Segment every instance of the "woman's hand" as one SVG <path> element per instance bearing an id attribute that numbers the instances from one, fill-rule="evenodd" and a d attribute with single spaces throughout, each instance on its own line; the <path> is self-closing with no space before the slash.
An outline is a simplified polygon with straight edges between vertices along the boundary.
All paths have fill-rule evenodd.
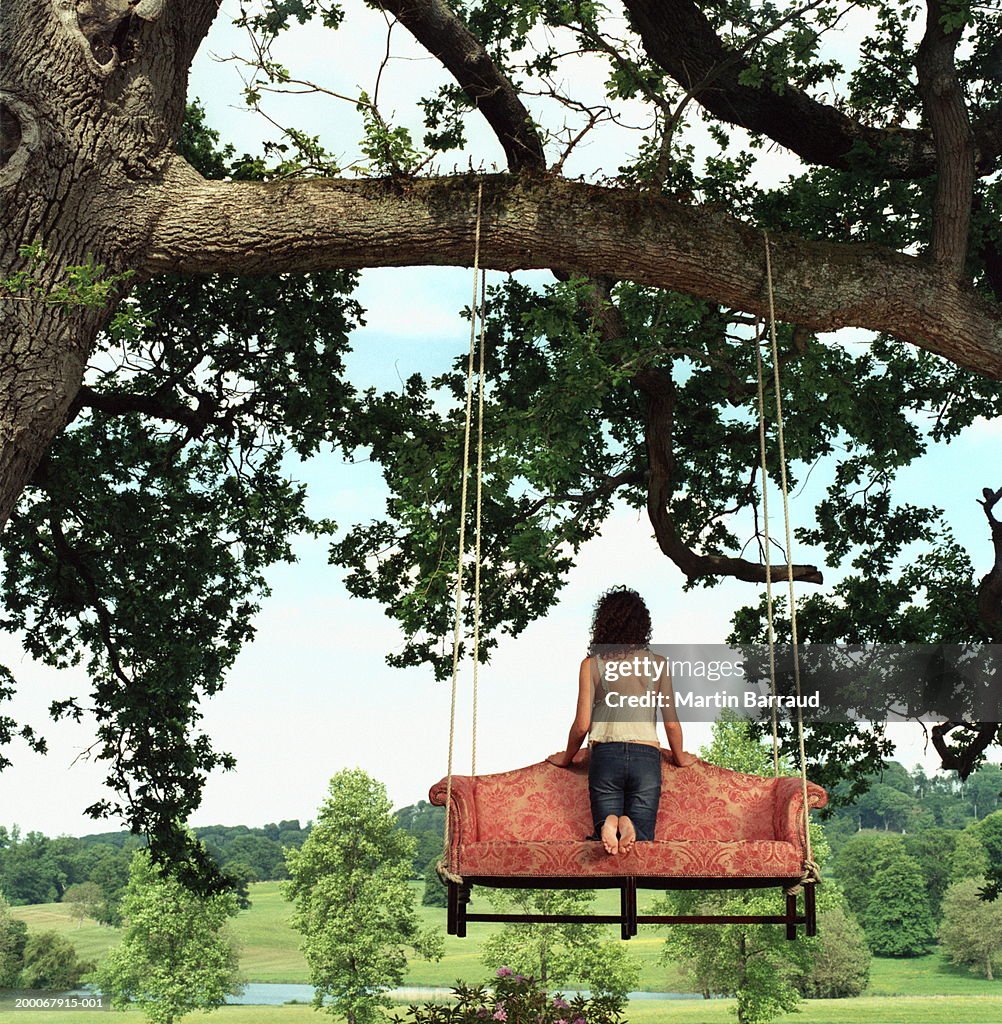
<path id="1" fill-rule="evenodd" d="M 675 765 L 680 768 L 685 768 L 697 763 L 699 759 L 697 756 L 685 751 L 681 751 L 678 755 L 672 755 L 672 759 Z"/>
<path id="2" fill-rule="evenodd" d="M 573 761 L 573 756 L 569 755 L 565 750 L 550 755 L 545 759 L 550 763 L 560 768 L 569 768 Z"/>

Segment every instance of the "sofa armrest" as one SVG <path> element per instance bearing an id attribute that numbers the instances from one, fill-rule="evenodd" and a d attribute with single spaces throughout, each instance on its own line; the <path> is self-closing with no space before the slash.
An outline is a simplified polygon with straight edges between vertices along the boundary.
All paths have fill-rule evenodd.
<path id="1" fill-rule="evenodd" d="M 790 842 L 806 852 L 806 844 L 803 832 L 803 805 L 802 780 L 793 776 L 776 779 L 774 792 L 773 829 L 776 840 Z M 827 792 L 819 785 L 808 782 L 808 800 L 811 808 L 822 808 L 829 802 Z"/>
<path id="2" fill-rule="evenodd" d="M 450 821 L 449 853 L 448 864 L 450 870 L 456 871 L 460 862 L 459 853 L 460 847 L 477 841 L 478 832 L 474 792 L 476 780 L 471 777 L 454 775 L 452 779 Z M 444 778 L 430 788 L 429 799 L 432 804 L 438 806 L 445 806 L 447 794 L 447 779 Z"/>

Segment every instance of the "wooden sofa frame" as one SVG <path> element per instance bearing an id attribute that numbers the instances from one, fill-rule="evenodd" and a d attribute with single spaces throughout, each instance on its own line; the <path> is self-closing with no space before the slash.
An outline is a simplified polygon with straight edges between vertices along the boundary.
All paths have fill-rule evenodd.
<path id="1" fill-rule="evenodd" d="M 536 878 L 517 876 L 467 876 L 460 882 L 447 880 L 447 933 L 459 937 L 466 937 L 469 922 L 619 924 L 622 939 L 628 939 L 637 934 L 639 924 L 785 924 L 787 940 L 796 940 L 798 926 L 803 924 L 806 936 L 817 935 L 816 894 L 815 883 L 797 877 L 683 878 L 623 876 L 572 876 Z M 616 888 L 620 889 L 620 913 L 583 915 L 484 913 L 472 913 L 467 910 L 474 885 L 504 888 L 575 889 Z M 637 914 L 637 890 L 642 888 L 663 891 L 767 888 L 780 887 L 785 894 L 785 913 L 781 915 L 665 915 Z M 797 887 L 802 887 L 804 898 L 803 913 L 798 913 Z"/>

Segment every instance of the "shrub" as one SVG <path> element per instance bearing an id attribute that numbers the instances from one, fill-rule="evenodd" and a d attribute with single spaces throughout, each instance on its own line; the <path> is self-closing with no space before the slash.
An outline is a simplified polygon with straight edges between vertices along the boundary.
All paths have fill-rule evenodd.
<path id="1" fill-rule="evenodd" d="M 430 1003 L 409 1006 L 405 1016 L 393 1015 L 392 1020 L 408 1024 L 479 1024 L 497 1021 L 507 1024 L 619 1024 L 623 1019 L 618 1009 L 619 1001 L 606 997 L 564 999 L 560 994 L 549 994 L 531 979 L 502 966 L 489 985 L 467 986 L 460 982 L 452 989 L 457 1001 L 448 1004 Z"/>

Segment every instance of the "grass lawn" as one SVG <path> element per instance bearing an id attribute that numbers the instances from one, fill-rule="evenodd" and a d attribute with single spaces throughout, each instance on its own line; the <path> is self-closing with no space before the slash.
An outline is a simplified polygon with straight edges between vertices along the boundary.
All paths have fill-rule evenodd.
<path id="1" fill-rule="evenodd" d="M 801 1012 L 777 1018 L 777 1024 L 856 1024 L 864 1020 L 869 1024 L 997 1024 L 1002 1017 L 1002 998 L 968 997 L 875 997 L 862 1000 L 817 1000 L 804 1003 Z M 626 1017 L 631 1024 L 655 1024 L 662 1021 L 676 1024 L 734 1024 L 733 1000 L 651 1001 L 632 1003 Z M 207 1021 L 213 1024 L 318 1024 L 331 1018 L 319 1015 L 309 1006 L 291 1005 L 279 1007 L 224 1007 L 208 1015 L 191 1015 L 190 1021 Z M 78 1024 L 108 1020 L 107 1011 L 49 1011 L 33 1010 L 16 1016 L 33 1024 Z M 110 1018 L 123 1024 L 143 1024 L 144 1017 L 136 1011 L 127 1011 Z M 5 1023 L 16 1018 L 12 1010 L 4 1019 Z"/>

